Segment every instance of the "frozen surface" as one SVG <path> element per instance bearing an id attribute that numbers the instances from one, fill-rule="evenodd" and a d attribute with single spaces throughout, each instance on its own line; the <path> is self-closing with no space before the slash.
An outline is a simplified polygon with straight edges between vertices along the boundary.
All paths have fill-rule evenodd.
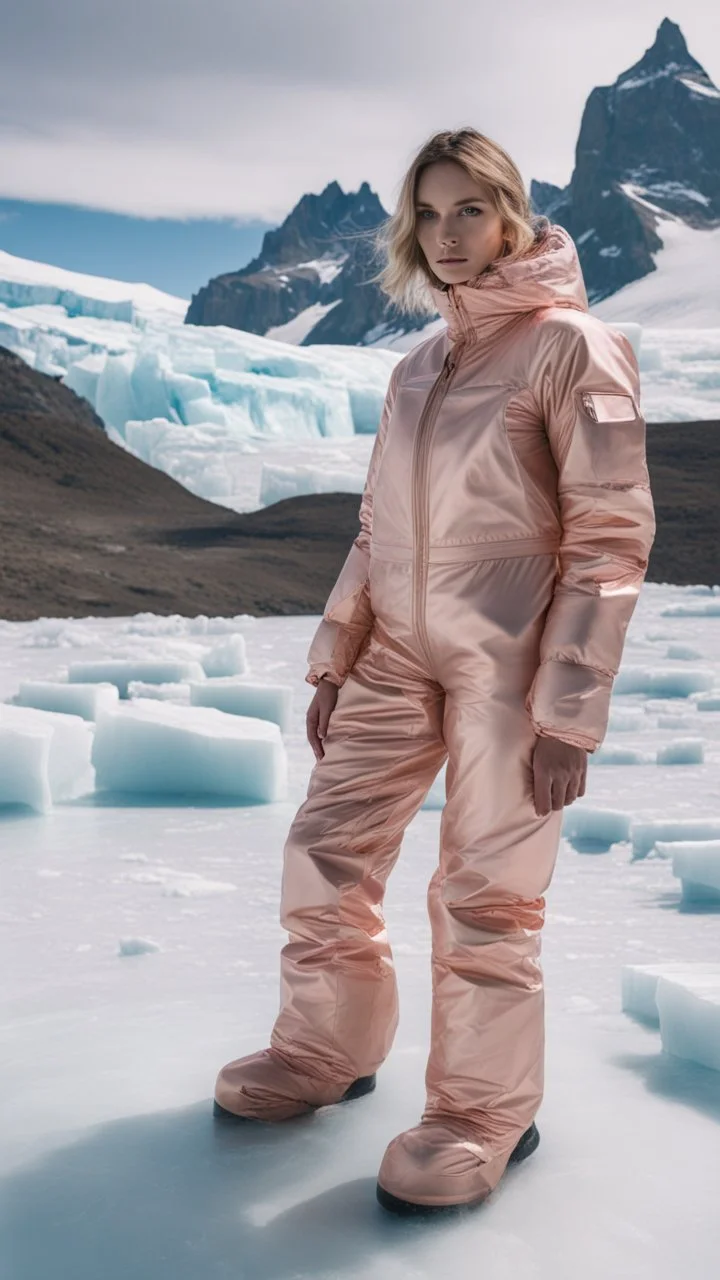
<path id="1" fill-rule="evenodd" d="M 247 673 L 247 660 L 245 640 L 244 636 L 239 633 L 230 636 L 216 643 L 202 656 L 201 664 L 206 677 L 211 678 L 230 677 Z"/>
<path id="2" fill-rule="evenodd" d="M 189 660 L 138 660 L 117 658 L 99 662 L 85 661 L 70 662 L 67 669 L 68 683 L 111 683 L 115 685 L 121 698 L 126 699 L 128 695 L 128 686 L 131 681 L 141 681 L 147 683 L 157 683 L 178 682 L 201 679 L 205 671 L 200 662 Z"/>
<path id="3" fill-rule="evenodd" d="M 711 817 L 686 817 L 674 819 L 665 818 L 640 820 L 632 823 L 631 830 L 632 849 L 634 858 L 643 858 L 655 848 L 662 857 L 663 846 L 678 842 L 713 841 L 720 837 L 720 815 Z"/>
<path id="4" fill-rule="evenodd" d="M 249 801 L 272 802 L 285 799 L 287 783 L 287 759 L 279 726 L 271 721 L 245 715 L 230 715 L 212 706 L 177 707 L 171 703 L 139 699 L 126 706 L 102 713 L 96 725 L 92 755 L 96 789 L 163 796 L 173 795 L 241 797 Z"/>
<path id="5" fill-rule="evenodd" d="M 592 754 L 589 760 L 590 765 L 602 764 L 623 765 L 630 765 L 652 763 L 656 761 L 656 755 L 650 751 L 645 751 L 620 744 L 608 744 L 600 747 Z"/>
<path id="6" fill-rule="evenodd" d="M 14 700 L 16 704 L 42 710 L 61 712 L 78 716 L 94 722 L 102 709 L 109 709 L 116 705 L 119 697 L 119 690 L 115 683 L 96 683 L 84 685 L 76 684 L 65 681 L 21 681 L 19 688 Z"/>
<path id="7" fill-rule="evenodd" d="M 656 762 L 660 765 L 673 765 L 702 764 L 704 757 L 704 742 L 702 738 L 684 738 L 669 742 L 657 751 Z"/>
<path id="8" fill-rule="evenodd" d="M 277 723 L 283 733 L 289 733 L 292 719 L 293 687 L 289 684 L 246 682 L 231 677 L 206 680 L 200 683 L 189 682 L 190 704 L 194 706 L 210 706 L 235 715 L 256 717 Z"/>
<path id="9" fill-rule="evenodd" d="M 715 694 L 708 694 L 700 695 L 696 698 L 695 703 L 697 710 L 702 711 L 720 711 L 720 693 Z"/>
<path id="10" fill-rule="evenodd" d="M 334 492 L 358 492 L 358 478 L 356 469 L 323 466 L 319 460 L 316 465 L 298 463 L 290 466 L 269 462 L 263 464 L 260 486 L 260 503 L 264 506 L 292 497 L 317 493 Z"/>
<path id="11" fill-rule="evenodd" d="M 663 1049 L 679 1057 L 720 1072 L 720 973 L 703 972 L 696 976 L 686 975 L 660 978 L 656 995 Z"/>
<path id="12" fill-rule="evenodd" d="M 689 668 L 682 666 L 634 666 L 626 663 L 619 672 L 614 685 L 614 694 L 646 694 L 654 697 L 683 698 L 700 691 L 706 692 L 713 688 L 714 674 L 710 669 Z"/>
<path id="13" fill-rule="evenodd" d="M 606 808 L 595 808 L 585 800 L 566 807 L 563 818 L 563 835 L 578 852 L 603 852 L 608 850 L 613 843 L 628 840 L 631 824 L 631 815 L 622 811 Z M 616 748 L 608 747 L 607 751 L 612 751 Z"/>
<path id="14" fill-rule="evenodd" d="M 659 965 L 627 966 L 622 971 L 622 1001 L 624 1010 L 631 1015 L 659 1026 L 662 1047 L 665 1052 L 720 1073 L 720 962 L 676 962 Z"/>
<path id="15" fill-rule="evenodd" d="M 720 596 L 716 595 L 709 599 L 690 600 L 668 605 L 661 613 L 660 617 L 702 617 L 711 616 L 716 617 L 720 616 Z"/>
<path id="16" fill-rule="evenodd" d="M 682 881 L 684 900 L 708 900 L 720 903 L 720 839 L 701 840 L 679 841 L 672 843 L 657 842 L 656 846 L 661 854 L 672 857 L 673 874 Z"/>
<path id="17" fill-rule="evenodd" d="M 76 797 L 91 789 L 91 755 L 93 743 L 92 727 L 81 716 L 21 706 L 0 704 L 0 814 L 3 806 L 23 804 L 44 813 L 56 802 Z"/>
<path id="18" fill-rule="evenodd" d="M 720 962 L 684 961 L 670 961 L 659 964 L 624 965 L 621 976 L 622 1008 L 628 1014 L 659 1026 L 659 1012 L 656 998 L 660 979 L 686 980 L 692 983 L 705 983 L 711 987 L 720 981 Z"/>
<path id="19" fill-rule="evenodd" d="M 184 325 L 187 302 L 145 286 L 78 274 L 0 252 L 0 341 L 40 371 L 56 376 L 91 402 L 114 442 L 167 473 L 198 496 L 238 511 L 249 511 L 294 495 L 332 491 L 361 492 L 390 373 L 404 352 L 445 326 L 439 317 L 414 333 L 391 335 L 382 324 L 364 347 L 324 344 L 297 346 L 321 312 L 311 309 L 264 337 L 224 326 Z M 674 309 L 674 294 L 663 287 L 657 272 L 590 309 L 624 332 L 633 345 L 641 371 L 641 408 L 648 424 L 720 419 L 720 337 L 716 290 L 709 289 L 706 253 L 717 254 L 720 232 L 697 232 L 693 245 L 706 288 L 685 286 L 694 307 Z M 631 292 L 645 285 L 658 306 Z M 705 297 L 709 311 L 697 305 Z"/>
<path id="20" fill-rule="evenodd" d="M 386 916 L 400 985 L 401 1025 L 374 1095 L 282 1126 L 230 1132 L 211 1121 L 212 1091 L 220 1065 L 266 1044 L 279 1004 L 279 949 L 287 938 L 278 921 L 283 844 L 314 761 L 303 724 L 312 689 L 304 681 L 306 652 L 319 618 L 164 618 L 143 614 L 130 618 L 0 623 L 0 698 L 12 697 L 22 680 L 59 681 L 70 659 L 202 660 L 209 647 L 242 633 L 247 646 L 247 680 L 292 686 L 287 799 L 260 805 L 222 796 L 197 800 L 88 793 L 40 815 L 27 808 L 0 811 L 0 963 L 4 977 L 0 1018 L 3 1244 L 12 1280 L 67 1276 L 75 1280 L 198 1280 L 435 1280 L 449 1276 L 538 1280 L 712 1280 L 717 1272 L 720 1096 L 717 1070 L 663 1050 L 658 1030 L 628 1018 L 621 1006 L 621 974 L 627 965 L 720 965 L 720 910 L 683 903 L 680 883 L 655 843 L 672 822 L 671 842 L 720 838 L 720 713 L 683 699 L 681 709 L 705 744 L 704 761 L 682 767 L 609 764 L 589 770 L 587 794 L 565 814 L 607 851 L 578 852 L 565 836 L 548 896 L 543 948 L 547 1017 L 546 1090 L 538 1121 L 542 1143 L 532 1159 L 507 1175 L 489 1202 L 465 1220 L 428 1225 L 390 1220 L 373 1199 L 377 1168 L 389 1140 L 420 1119 L 430 1024 L 430 941 L 425 889 L 437 862 L 440 808 L 423 807 L 409 826 L 386 896 Z M 712 593 L 646 585 L 628 634 L 628 663 L 667 667 L 669 643 L 695 647 L 720 686 L 720 615 L 661 615 L 669 606 L 713 599 Z M 678 701 L 637 693 L 616 696 L 608 741 L 651 753 L 679 734 L 659 723 Z M 187 710 L 187 685 L 155 685 L 158 705 Z M 667 824 L 644 837 L 645 856 L 633 860 L 630 827 L 655 820 Z M 701 1009 L 693 1022 L 683 1011 L 685 1048 L 692 1048 Z"/>

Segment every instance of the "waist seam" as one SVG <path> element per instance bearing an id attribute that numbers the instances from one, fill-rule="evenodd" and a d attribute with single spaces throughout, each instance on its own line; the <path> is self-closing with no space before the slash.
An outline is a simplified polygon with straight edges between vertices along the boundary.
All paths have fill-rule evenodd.
<path id="1" fill-rule="evenodd" d="M 560 539 L 555 535 L 544 535 L 532 537 L 510 539 L 491 542 L 481 542 L 469 543 L 452 546 L 428 546 L 427 562 L 433 564 L 467 562 L 517 557 L 536 554 L 556 553 L 560 546 Z M 414 549 L 408 546 L 389 544 L 370 543 L 370 558 L 400 562 L 412 562 L 414 557 Z"/>

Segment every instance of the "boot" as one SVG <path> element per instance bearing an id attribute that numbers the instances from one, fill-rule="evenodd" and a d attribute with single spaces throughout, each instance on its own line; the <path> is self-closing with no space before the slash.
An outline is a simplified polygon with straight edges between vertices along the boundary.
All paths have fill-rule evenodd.
<path id="1" fill-rule="evenodd" d="M 376 1074 L 360 1077 L 349 1083 L 310 1077 L 289 1064 L 275 1048 L 262 1050 L 226 1064 L 219 1073 L 216 1081 L 213 1114 L 218 1119 L 280 1121 L 311 1112 L 321 1106 L 353 1100 L 370 1092 L 376 1087 Z"/>
<path id="2" fill-rule="evenodd" d="M 376 1191 L 378 1202 L 386 1209 L 400 1215 L 426 1215 L 468 1209 L 482 1203 L 494 1188 L 504 1170 L 493 1168 L 498 1156 L 481 1163 L 477 1160 L 482 1148 L 469 1138 L 463 1139 L 440 1123 L 424 1123 L 393 1140 L 385 1154 L 379 1173 Z M 519 1163 L 537 1148 L 541 1136 L 534 1122 L 522 1135 L 505 1163 Z M 388 1191 L 382 1180 L 399 1189 L 401 1185 L 408 1198 Z"/>

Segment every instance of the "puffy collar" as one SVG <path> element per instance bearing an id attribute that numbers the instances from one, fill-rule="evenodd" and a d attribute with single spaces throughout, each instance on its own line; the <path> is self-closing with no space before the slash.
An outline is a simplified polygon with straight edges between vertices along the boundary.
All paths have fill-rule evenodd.
<path id="1" fill-rule="evenodd" d="M 566 230 L 543 215 L 535 215 L 532 220 L 535 230 L 535 241 L 521 258 L 507 265 L 500 258 L 478 275 L 458 284 L 445 284 L 439 287 L 429 286 L 439 312 L 447 322 L 449 340 L 470 342 L 485 341 L 515 321 L 518 315 L 546 307 L 557 306 L 589 311 L 588 301 L 581 268 L 574 241 Z"/>

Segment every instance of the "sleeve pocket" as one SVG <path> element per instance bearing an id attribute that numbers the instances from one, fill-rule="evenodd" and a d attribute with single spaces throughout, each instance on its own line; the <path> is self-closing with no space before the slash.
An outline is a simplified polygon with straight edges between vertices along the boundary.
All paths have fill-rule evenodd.
<path id="1" fill-rule="evenodd" d="M 632 395 L 628 393 L 579 390 L 575 392 L 577 410 L 575 427 L 567 451 L 561 489 L 569 485 L 584 485 L 649 484 L 649 479 L 644 461 L 645 435 L 645 421 Z"/>
<path id="2" fill-rule="evenodd" d="M 580 395 L 581 401 L 586 412 L 595 422 L 630 422 L 638 418 L 639 412 L 632 395 L 624 393 L 612 393 L 581 391 Z"/>

